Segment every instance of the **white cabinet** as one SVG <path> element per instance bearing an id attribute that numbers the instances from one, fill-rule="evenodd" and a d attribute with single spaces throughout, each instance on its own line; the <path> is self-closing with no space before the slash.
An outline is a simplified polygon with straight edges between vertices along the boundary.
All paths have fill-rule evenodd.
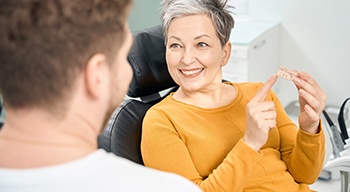
<path id="1" fill-rule="evenodd" d="M 242 21 L 237 21 L 230 37 L 230 41 L 232 44 L 232 48 L 231 57 L 227 65 L 223 67 L 223 79 L 235 82 L 265 82 L 272 74 L 276 73 L 279 67 L 279 25 L 277 22 L 259 21 L 244 20 Z M 278 87 L 276 84 L 273 89 L 277 92 Z"/>

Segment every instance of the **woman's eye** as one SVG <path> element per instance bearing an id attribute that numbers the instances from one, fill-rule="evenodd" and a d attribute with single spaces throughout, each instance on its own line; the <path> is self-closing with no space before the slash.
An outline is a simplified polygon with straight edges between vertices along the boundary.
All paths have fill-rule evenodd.
<path id="1" fill-rule="evenodd" d="M 207 47 L 209 45 L 207 43 L 201 42 L 199 44 L 198 42 L 198 47 Z"/>
<path id="2" fill-rule="evenodd" d="M 174 43 L 170 45 L 169 48 L 180 48 L 182 46 L 178 45 L 180 44 Z"/>

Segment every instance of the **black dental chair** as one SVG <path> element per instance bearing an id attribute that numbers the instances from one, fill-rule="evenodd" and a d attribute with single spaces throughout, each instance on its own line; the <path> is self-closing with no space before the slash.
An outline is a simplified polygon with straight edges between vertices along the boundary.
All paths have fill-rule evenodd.
<path id="1" fill-rule="evenodd" d="M 99 148 L 102 148 L 117 155 L 128 159 L 139 164 L 143 165 L 140 149 L 140 145 L 143 119 L 146 112 L 150 107 L 161 100 L 169 93 L 177 89 L 177 86 L 168 73 L 165 57 L 165 50 L 164 39 L 161 25 L 132 33 L 134 38 L 132 48 L 127 58 L 133 69 L 133 78 L 127 94 L 128 96 L 114 112 L 104 130 L 100 135 L 98 139 Z"/>

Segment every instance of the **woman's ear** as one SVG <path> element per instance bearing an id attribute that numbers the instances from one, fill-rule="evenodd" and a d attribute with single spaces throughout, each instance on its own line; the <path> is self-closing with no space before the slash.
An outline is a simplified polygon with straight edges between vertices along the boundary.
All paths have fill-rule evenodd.
<path id="1" fill-rule="evenodd" d="M 223 50 L 224 54 L 223 55 L 222 64 L 220 65 L 225 66 L 229 60 L 231 55 L 232 45 L 230 41 L 229 41 L 224 45 Z"/>
<path id="2" fill-rule="evenodd" d="M 104 83 L 108 82 L 107 81 L 108 74 L 108 65 L 107 60 L 105 55 L 100 53 L 97 53 L 92 56 L 88 61 L 85 68 L 84 73 L 84 78 L 86 90 L 88 95 L 93 98 L 97 98 L 102 94 L 106 94 L 103 89 Z"/>

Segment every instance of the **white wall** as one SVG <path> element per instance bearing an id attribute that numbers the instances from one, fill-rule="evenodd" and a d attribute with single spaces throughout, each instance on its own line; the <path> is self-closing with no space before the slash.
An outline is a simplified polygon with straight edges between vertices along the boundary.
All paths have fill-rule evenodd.
<path id="1" fill-rule="evenodd" d="M 159 12 L 161 0 L 134 0 L 134 4 L 129 18 L 128 21 L 131 31 L 136 31 L 140 30 L 157 25 L 161 24 L 161 20 L 159 14 Z"/>
<path id="2" fill-rule="evenodd" d="M 305 70 L 315 78 L 319 83 L 328 96 L 327 104 L 339 106 L 345 98 L 350 97 L 350 1 L 348 0 L 283 0 L 249 0 L 249 16 L 251 19 L 279 21 L 281 24 L 281 46 L 280 65 L 299 70 Z M 297 99 L 297 94 L 293 85 L 289 82 L 285 81 L 280 81 L 280 91 L 279 95 L 282 102 L 285 105 L 291 101 Z"/>

